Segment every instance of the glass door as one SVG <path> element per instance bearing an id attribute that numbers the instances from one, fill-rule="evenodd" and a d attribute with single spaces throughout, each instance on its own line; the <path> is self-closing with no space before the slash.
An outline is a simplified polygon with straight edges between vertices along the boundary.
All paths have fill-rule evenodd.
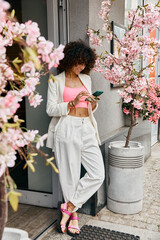
<path id="1" fill-rule="evenodd" d="M 18 18 L 19 22 L 25 22 L 29 20 L 34 21 L 38 23 L 40 29 L 41 35 L 47 39 L 52 40 L 56 48 L 60 43 L 65 45 L 68 41 L 68 0 L 15 0 L 8 0 L 12 7 L 12 9 L 15 9 L 17 18 Z M 17 156 L 16 166 L 11 170 L 11 174 L 17 185 L 19 191 L 22 192 L 22 196 L 20 199 L 20 203 L 24 203 L 33 205 L 49 207 L 57 207 L 57 202 L 62 199 L 62 195 L 60 186 L 57 174 L 49 167 L 45 166 L 45 161 L 41 156 L 37 156 L 36 163 L 36 172 L 32 173 L 29 169 L 23 170 L 24 162 Z M 35 109 L 29 106 L 28 100 L 24 100 L 19 113 L 22 119 L 25 119 L 26 125 L 24 126 L 28 129 L 35 129 L 39 130 L 39 134 L 41 135 L 45 134 L 48 130 L 48 126 L 51 119 L 47 116 L 46 111 L 46 105 L 48 82 L 48 77 L 44 77 L 41 79 L 41 83 L 38 87 L 37 91 L 43 96 L 43 101 L 40 106 Z M 45 147 L 42 150 L 50 155 L 53 155 L 52 150 Z M 17 50 L 15 49 L 14 55 L 17 54 Z M 56 70 L 53 70 L 53 73 L 56 74 Z"/>
<path id="2" fill-rule="evenodd" d="M 33 173 L 29 169 L 23 170 L 23 168 L 25 161 L 21 160 L 17 154 L 17 159 L 15 167 L 10 170 L 11 175 L 18 187 L 18 191 L 22 193 L 22 197 L 19 199 L 20 203 L 24 203 L 34 205 L 48 207 L 53 207 L 53 199 L 54 197 L 52 191 L 52 171 L 51 167 L 47 167 L 44 160 L 41 156 L 37 156 L 35 168 L 37 172 Z M 46 133 L 48 129 L 49 122 L 50 120 L 46 113 L 46 105 L 48 82 L 48 77 L 44 77 L 41 79 L 41 83 L 37 89 L 38 92 L 43 96 L 43 100 L 42 104 L 35 109 L 29 106 L 28 100 L 24 99 L 19 110 L 17 114 L 23 119 L 25 120 L 25 127 L 30 130 L 35 129 L 39 130 L 39 134 L 42 135 Z M 16 16 L 20 22 L 24 22 L 30 20 L 37 22 L 39 26 L 42 37 L 43 35 L 46 39 L 48 38 L 47 23 L 47 5 L 46 0 L 12 0 L 8 0 L 12 7 L 16 12 Z M 19 49 L 15 47 L 14 49 L 10 50 L 10 54 L 14 59 Z M 47 153 L 51 156 L 52 152 L 48 148 L 44 147 L 42 150 Z"/>
<path id="3" fill-rule="evenodd" d="M 48 32 L 48 39 L 52 41 L 57 48 L 59 44 L 61 44 L 65 45 L 69 40 L 69 26 L 68 22 L 69 13 L 68 15 L 69 9 L 69 1 L 67 0 L 47 0 L 47 12 Z M 52 182 L 53 206 L 57 208 L 57 202 L 61 200 L 62 200 L 62 193 L 59 181 L 58 175 L 53 171 L 52 172 Z M 55 75 L 57 74 L 57 70 L 52 70 Z"/>

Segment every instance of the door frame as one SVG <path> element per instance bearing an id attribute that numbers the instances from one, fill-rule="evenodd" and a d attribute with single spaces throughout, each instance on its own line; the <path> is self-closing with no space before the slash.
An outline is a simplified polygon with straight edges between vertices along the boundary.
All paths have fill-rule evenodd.
<path id="1" fill-rule="evenodd" d="M 53 200 L 53 192 L 52 194 L 39 192 L 35 191 L 27 190 L 23 190 L 17 189 L 18 192 L 22 194 L 22 195 L 19 199 L 19 203 L 25 204 L 38 206 L 43 207 L 53 208 L 54 207 Z"/>
<path id="2" fill-rule="evenodd" d="M 58 47 L 60 43 L 61 44 L 65 45 L 69 40 L 69 1 L 67 0 L 47 0 L 47 10 L 48 40 L 49 40 L 53 42 L 55 47 Z M 57 207 L 57 203 L 58 201 L 62 201 L 63 197 L 61 188 L 59 180 L 58 174 L 52 171 L 52 205 L 53 207 Z M 55 75 L 57 74 L 57 70 L 56 69 L 52 71 Z"/>
<path id="3" fill-rule="evenodd" d="M 48 40 L 52 41 L 53 42 L 55 47 L 59 47 L 59 44 L 63 44 L 65 45 L 68 41 L 69 37 L 68 28 L 69 30 L 68 21 L 68 11 L 69 13 L 68 7 L 69 5 L 68 0 L 46 0 L 47 8 L 47 20 Z M 47 193 L 38 191 L 28 190 L 22 190 L 18 189 L 18 192 L 22 193 L 22 197 L 19 198 L 19 203 L 21 203 L 39 206 L 52 208 L 57 207 L 57 202 L 63 199 L 62 194 L 62 193 L 59 181 L 58 174 L 53 171 L 52 172 L 52 193 Z M 55 68 L 52 73 L 57 74 L 57 70 Z"/>
<path id="4" fill-rule="evenodd" d="M 46 0 L 47 8 L 47 20 L 48 40 L 49 40 L 53 42 L 55 47 L 58 47 L 60 43 L 65 45 L 68 41 L 68 7 L 67 9 L 68 4 L 68 0 Z M 22 194 L 22 195 L 19 199 L 19 203 L 51 208 L 57 207 L 57 202 L 63 198 L 58 176 L 58 174 L 53 171 L 52 172 L 52 193 L 48 193 L 44 192 L 31 190 L 30 189 L 26 190 L 18 189 L 16 190 Z M 56 68 L 53 72 L 55 75 L 57 72 Z"/>

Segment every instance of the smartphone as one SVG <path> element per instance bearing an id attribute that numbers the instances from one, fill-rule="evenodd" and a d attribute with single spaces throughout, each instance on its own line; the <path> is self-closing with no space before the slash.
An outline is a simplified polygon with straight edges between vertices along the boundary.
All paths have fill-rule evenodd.
<path id="1" fill-rule="evenodd" d="M 98 96 L 99 96 L 104 92 L 102 91 L 97 91 L 95 92 L 91 95 L 95 96 L 95 100 L 99 100 Z M 86 98 L 85 101 L 91 101 L 91 99 L 90 98 Z"/>
<path id="2" fill-rule="evenodd" d="M 96 97 L 101 95 L 103 92 L 104 91 L 97 91 L 92 94 L 92 95 Z"/>

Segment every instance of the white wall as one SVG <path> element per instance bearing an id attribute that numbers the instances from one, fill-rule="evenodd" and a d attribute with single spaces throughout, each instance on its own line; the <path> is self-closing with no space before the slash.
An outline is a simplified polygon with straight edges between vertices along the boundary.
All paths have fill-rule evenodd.
<path id="1" fill-rule="evenodd" d="M 111 88 L 109 81 L 105 80 L 102 75 L 103 74 L 97 73 L 92 71 L 91 76 L 93 80 L 93 90 L 103 90 L 104 92 L 99 103 L 99 107 L 95 114 L 96 120 L 97 118 L 101 141 L 104 141 L 108 135 L 109 134 L 113 131 L 123 126 L 124 124 L 124 119 L 121 106 L 120 106 L 115 102 L 119 102 L 120 99 L 117 93 L 117 89 L 115 89 Z M 98 13 L 100 9 L 101 4 L 102 0 L 89 0 L 89 25 L 90 27 L 98 30 L 98 29 L 102 27 L 103 21 L 98 17 Z M 110 19 L 120 24 L 124 24 L 124 22 L 125 0 L 120 0 L 113 2 L 111 9 L 110 15 Z M 110 50 L 110 45 L 106 42 L 105 41 L 105 46 L 101 48 L 96 47 L 97 53 L 101 53 L 104 49 Z"/>
<path id="2" fill-rule="evenodd" d="M 89 20 L 89 1 L 87 0 L 70 0 L 68 1 L 69 5 L 69 41 L 75 41 L 79 39 L 79 38 L 86 42 L 88 42 L 88 38 L 86 28 L 87 25 Z"/>

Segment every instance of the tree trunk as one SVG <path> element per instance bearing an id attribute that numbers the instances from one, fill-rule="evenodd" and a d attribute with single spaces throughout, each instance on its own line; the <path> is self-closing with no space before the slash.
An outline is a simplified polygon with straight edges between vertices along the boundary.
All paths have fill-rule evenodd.
<path id="1" fill-rule="evenodd" d="M 126 139 L 125 147 L 128 147 L 129 145 L 130 138 L 132 131 L 134 125 L 130 124 L 132 125 L 129 127 L 128 133 Z"/>
<path id="2" fill-rule="evenodd" d="M 134 114 L 134 107 L 132 104 L 131 111 L 131 125 L 130 125 L 126 139 L 125 147 L 128 147 L 129 145 L 129 143 L 131 135 L 133 128 L 135 125 L 136 120 Z M 135 94 L 132 94 L 133 99 L 134 101 L 135 95 Z"/>
<path id="3" fill-rule="evenodd" d="M 6 193 L 5 180 L 5 175 L 3 174 L 0 178 L 0 240 L 2 239 L 2 237 L 5 225 L 7 221 L 8 213 L 7 199 L 5 197 Z"/>

